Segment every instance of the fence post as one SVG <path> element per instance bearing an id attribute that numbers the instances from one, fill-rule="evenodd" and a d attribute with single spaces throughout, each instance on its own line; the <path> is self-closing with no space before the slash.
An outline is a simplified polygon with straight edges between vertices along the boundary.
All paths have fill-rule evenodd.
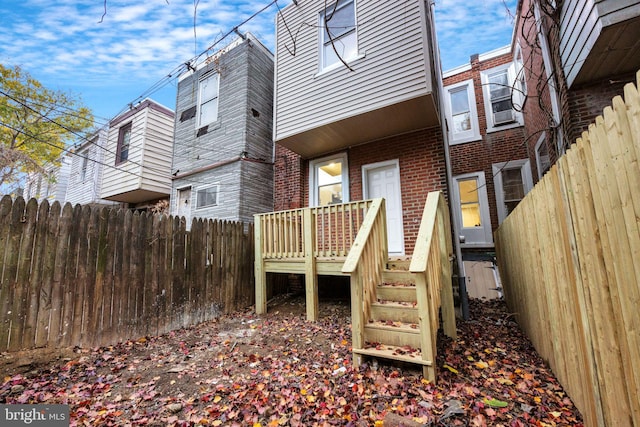
<path id="1" fill-rule="evenodd" d="M 318 297 L 317 268 L 316 260 L 314 251 L 315 241 L 315 227 L 313 214 L 311 209 L 308 208 L 304 210 L 303 217 L 305 264 L 305 284 L 307 320 L 312 321 L 317 321 L 319 308 Z"/>

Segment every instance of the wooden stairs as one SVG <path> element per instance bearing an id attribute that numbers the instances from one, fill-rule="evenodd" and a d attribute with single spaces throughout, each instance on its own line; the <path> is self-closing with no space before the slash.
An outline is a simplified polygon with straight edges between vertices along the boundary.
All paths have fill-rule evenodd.
<path id="1" fill-rule="evenodd" d="M 405 262 L 390 262 L 385 251 L 386 237 L 375 224 L 385 224 L 384 216 L 363 225 L 363 233 L 358 235 L 342 271 L 351 275 L 352 327 L 352 347 L 354 367 L 359 367 L 364 357 L 388 359 L 422 366 L 424 378 L 435 383 L 436 377 L 436 344 L 437 332 L 440 326 L 440 309 L 442 308 L 443 329 L 446 335 L 456 338 L 456 331 L 451 278 L 451 246 L 447 208 L 440 193 L 430 193 L 425 208 L 413 255 L 409 265 Z M 366 235 L 367 227 L 372 230 L 371 235 Z M 372 231 L 378 229 L 377 235 Z"/>
<path id="2" fill-rule="evenodd" d="M 421 359 L 421 341 L 415 281 L 410 272 L 397 270 L 385 270 L 383 274 L 383 282 L 376 287 L 376 300 L 371 304 L 370 315 L 364 325 L 365 348 L 354 348 L 353 352 L 358 355 L 391 359 L 403 362 L 415 363 L 431 367 L 431 361 Z"/>

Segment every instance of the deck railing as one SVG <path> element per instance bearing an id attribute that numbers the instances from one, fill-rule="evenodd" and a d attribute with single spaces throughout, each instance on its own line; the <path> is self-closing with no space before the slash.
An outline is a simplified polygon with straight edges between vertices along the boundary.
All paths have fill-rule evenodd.
<path id="1" fill-rule="evenodd" d="M 351 250 L 343 266 L 343 273 L 351 275 L 352 333 L 352 348 L 364 348 L 364 327 L 370 315 L 371 304 L 376 300 L 376 286 L 382 282 L 382 275 L 388 259 L 386 217 L 384 199 L 376 199 L 368 212 L 364 222 L 354 242 Z"/>
<path id="2" fill-rule="evenodd" d="M 313 255 L 317 257 L 346 257 L 356 236 L 373 201 L 369 200 L 348 203 L 259 214 L 255 216 L 255 222 L 263 232 L 261 255 L 263 259 L 305 258 L 305 244 L 309 244 L 313 251 Z M 306 242 L 305 230 L 312 229 L 311 242 Z M 312 223 L 312 227 L 307 227 L 308 223 Z"/>
<path id="3" fill-rule="evenodd" d="M 415 275 L 416 285 L 417 306 L 422 314 L 428 306 L 428 317 L 420 315 L 420 324 L 422 359 L 435 361 L 436 353 L 436 338 L 439 327 L 439 310 L 442 306 L 443 329 L 445 334 L 452 338 L 456 338 L 456 328 L 451 276 L 451 263 L 452 247 L 449 216 L 447 205 L 441 192 L 432 192 L 428 195 L 409 270 Z M 433 364 L 428 370 L 428 380 L 435 380 L 435 372 Z"/>
<path id="4" fill-rule="evenodd" d="M 255 215 L 255 267 L 256 289 L 256 313 L 261 314 L 266 312 L 266 275 L 268 271 L 275 272 L 290 271 L 294 270 L 305 275 L 305 285 L 307 297 L 307 316 L 309 320 L 317 320 L 318 305 L 317 298 L 317 285 L 318 261 L 322 259 L 342 259 L 347 256 L 358 233 L 374 201 L 368 200 L 348 203 L 275 212 Z M 266 263 L 271 262 L 271 270 Z M 273 263 L 282 265 L 274 267 Z"/>

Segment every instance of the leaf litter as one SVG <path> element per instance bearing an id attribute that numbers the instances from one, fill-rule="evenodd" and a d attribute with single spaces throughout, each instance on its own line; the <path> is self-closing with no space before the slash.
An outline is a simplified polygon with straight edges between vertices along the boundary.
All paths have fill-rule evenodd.
<path id="1" fill-rule="evenodd" d="M 501 301 L 483 302 L 471 300 L 471 320 L 458 322 L 458 340 L 438 335 L 438 385 L 427 382 L 415 367 L 368 359 L 358 370 L 353 368 L 351 354 L 350 308 L 347 301 L 321 301 L 320 320 L 316 323 L 306 321 L 303 297 L 285 296 L 270 304 L 268 315 L 260 316 L 248 310 L 156 337 L 142 337 L 112 346 L 89 349 L 66 349 L 57 358 L 49 352 L 46 361 L 31 356 L 3 354 L 0 402 L 12 404 L 69 404 L 72 426 L 373 426 L 398 425 L 384 422 L 391 416 L 426 426 L 582 426 L 581 416 L 552 373 L 514 322 Z"/>

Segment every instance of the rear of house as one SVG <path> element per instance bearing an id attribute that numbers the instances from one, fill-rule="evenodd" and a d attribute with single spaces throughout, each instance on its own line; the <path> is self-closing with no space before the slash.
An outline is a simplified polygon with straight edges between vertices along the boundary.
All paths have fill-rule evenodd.
<path id="1" fill-rule="evenodd" d="M 429 191 L 446 190 L 446 171 L 439 103 L 439 63 L 435 41 L 432 9 L 422 1 L 409 1 L 401 8 L 392 2 L 358 2 L 354 0 L 342 0 L 325 7 L 325 1 L 303 0 L 290 5 L 278 16 L 276 25 L 275 112 L 275 210 L 282 210 L 310 206 L 319 206 L 380 197 L 386 198 L 389 255 L 408 255 L 412 253 L 424 204 Z"/>
<path id="2" fill-rule="evenodd" d="M 188 225 L 194 217 L 213 218 L 236 221 L 252 222 L 254 214 L 272 210 L 273 164 L 272 120 L 273 114 L 273 54 L 254 36 L 248 32 L 199 63 L 191 65 L 191 69 L 179 77 L 175 129 L 175 143 L 172 156 L 171 189 L 171 214 L 185 217 Z"/>
<path id="3" fill-rule="evenodd" d="M 159 200 L 168 198 L 171 187 L 170 173 L 173 138 L 174 112 L 153 100 L 148 99 L 112 120 L 109 125 L 106 154 L 104 158 L 105 165 L 113 166 L 104 169 L 100 198 L 127 204 L 129 207 L 147 208 Z"/>

